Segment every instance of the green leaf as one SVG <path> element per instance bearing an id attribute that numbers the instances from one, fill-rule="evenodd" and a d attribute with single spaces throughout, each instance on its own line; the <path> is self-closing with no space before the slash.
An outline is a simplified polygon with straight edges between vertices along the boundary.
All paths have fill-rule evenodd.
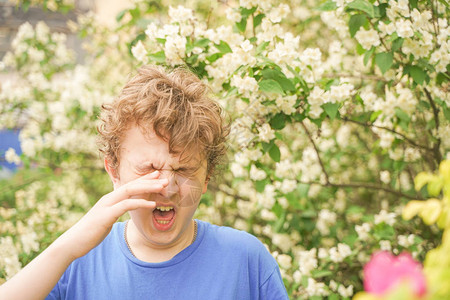
<path id="1" fill-rule="evenodd" d="M 116 19 L 116 21 L 119 22 L 121 21 L 125 14 L 128 10 L 126 9 L 121 11 L 117 14 Z"/>
<path id="2" fill-rule="evenodd" d="M 254 184 L 255 188 L 257 192 L 262 193 L 264 190 L 267 183 L 266 180 L 258 180 L 260 181 L 255 181 Z"/>
<path id="3" fill-rule="evenodd" d="M 339 105 L 338 103 L 327 103 L 322 106 L 326 113 L 330 118 L 333 121 L 337 114 L 338 113 Z"/>
<path id="4" fill-rule="evenodd" d="M 417 66 L 410 66 L 409 70 L 409 74 L 417 84 L 422 85 L 427 75 L 425 71 L 421 68 Z"/>
<path id="5" fill-rule="evenodd" d="M 262 150 L 263 148 L 263 153 L 265 153 L 270 150 L 270 149 L 273 145 L 273 143 L 271 143 L 261 142 Z"/>
<path id="6" fill-rule="evenodd" d="M 341 298 L 336 294 L 332 294 L 330 295 L 329 295 L 327 299 L 330 300 L 338 300 Z"/>
<path id="7" fill-rule="evenodd" d="M 331 11 L 336 9 L 337 7 L 336 3 L 335 2 L 331 0 L 327 0 L 327 1 L 323 3 L 323 4 L 316 8 L 319 11 Z"/>
<path id="8" fill-rule="evenodd" d="M 253 27 L 255 28 L 261 24 L 262 20 L 265 16 L 265 14 L 260 14 L 256 16 L 253 19 Z"/>
<path id="9" fill-rule="evenodd" d="M 260 44 L 256 47 L 255 51 L 256 53 L 257 56 L 259 54 L 266 49 L 266 48 L 269 44 L 271 42 L 265 42 Z"/>
<path id="10" fill-rule="evenodd" d="M 350 17 L 349 24 L 349 31 L 352 38 L 360 28 L 360 27 L 365 25 L 367 23 L 367 19 L 365 15 L 363 14 L 355 14 Z"/>
<path id="11" fill-rule="evenodd" d="M 397 107 L 395 107 L 395 114 L 399 119 L 404 121 L 408 123 L 410 122 L 410 116 L 405 112 L 399 108 Z"/>
<path id="12" fill-rule="evenodd" d="M 418 8 L 418 0 L 409 0 L 409 3 L 411 7 L 411 9 Z"/>
<path id="13" fill-rule="evenodd" d="M 371 114 L 370 118 L 370 122 L 374 122 L 378 117 L 378 116 L 382 114 L 382 111 L 380 110 L 378 111 L 376 111 Z"/>
<path id="14" fill-rule="evenodd" d="M 240 32 L 244 32 L 246 30 L 247 22 L 247 18 L 243 17 L 242 17 L 241 21 L 236 23 L 235 22 L 236 26 Z"/>
<path id="15" fill-rule="evenodd" d="M 151 54 L 148 55 L 149 58 L 154 61 L 160 63 L 165 63 L 166 59 L 164 51 L 159 51 L 159 52 Z"/>
<path id="16" fill-rule="evenodd" d="M 272 79 L 265 79 L 258 83 L 260 91 L 272 93 L 276 93 L 283 94 L 283 90 L 279 83 L 276 81 Z"/>
<path id="17" fill-rule="evenodd" d="M 257 7 L 253 7 L 249 9 L 242 7 L 241 6 L 240 11 L 241 15 L 246 18 L 247 17 L 252 14 L 256 11 Z"/>
<path id="18" fill-rule="evenodd" d="M 386 9 L 389 4 L 387 3 L 379 3 L 378 6 L 374 6 L 374 17 L 376 18 L 380 18 L 380 19 L 386 16 Z"/>
<path id="19" fill-rule="evenodd" d="M 352 9 L 362 11 L 366 13 L 372 18 L 374 17 L 374 9 L 373 5 L 369 2 L 365 0 L 355 0 L 347 5 L 346 8 L 348 9 Z"/>
<path id="20" fill-rule="evenodd" d="M 276 162 L 280 162 L 280 160 L 281 154 L 279 149 L 277 145 L 276 144 L 272 144 L 274 145 L 269 149 L 269 155 L 272 159 L 272 160 Z"/>
<path id="21" fill-rule="evenodd" d="M 264 79 L 272 79 L 278 82 L 285 92 L 286 91 L 295 91 L 295 86 L 292 82 L 292 81 L 287 78 L 282 72 L 276 69 L 266 68 L 262 71 L 262 75 Z"/>
<path id="22" fill-rule="evenodd" d="M 374 228 L 374 235 L 377 239 L 382 240 L 388 240 L 392 238 L 395 234 L 395 232 L 393 228 L 385 223 L 379 223 L 381 224 L 377 224 Z"/>
<path id="23" fill-rule="evenodd" d="M 393 52 L 394 52 L 400 49 L 403 43 L 404 39 L 402 38 L 398 38 L 396 39 L 392 42 L 392 46 L 391 48 Z"/>
<path id="24" fill-rule="evenodd" d="M 332 271 L 328 270 L 319 270 L 315 269 L 317 270 L 312 270 L 311 274 L 313 278 L 319 278 L 329 276 L 335 274 Z"/>
<path id="25" fill-rule="evenodd" d="M 375 50 L 375 47 L 372 47 L 371 49 L 367 51 L 364 55 L 364 60 L 363 58 L 364 65 L 367 65 L 368 62 L 372 56 Z"/>
<path id="26" fill-rule="evenodd" d="M 162 38 L 156 38 L 156 41 L 161 44 L 164 45 L 166 41 L 166 39 Z"/>
<path id="27" fill-rule="evenodd" d="M 450 121 L 450 108 L 446 107 L 444 107 L 443 110 L 444 115 L 447 120 Z"/>
<path id="28" fill-rule="evenodd" d="M 377 53 L 375 56 L 375 62 L 376 64 L 380 69 L 383 74 L 388 70 L 389 70 L 393 63 L 393 56 L 391 52 L 380 52 L 382 53 Z"/>
<path id="29" fill-rule="evenodd" d="M 194 42 L 194 46 L 197 47 L 203 48 L 207 46 L 208 46 L 211 41 L 210 40 L 206 38 L 201 38 L 203 39 L 200 39 Z"/>
<path id="30" fill-rule="evenodd" d="M 270 123 L 271 127 L 276 130 L 280 130 L 284 128 L 286 123 L 286 115 L 282 113 L 278 113 L 271 119 L 269 123 Z"/>
<path id="31" fill-rule="evenodd" d="M 218 59 L 224 55 L 221 53 L 215 53 L 211 55 L 207 57 L 206 56 L 206 60 L 207 60 L 211 63 L 215 62 Z"/>
<path id="32" fill-rule="evenodd" d="M 231 53 L 232 51 L 229 45 L 225 42 L 221 40 L 219 44 L 215 44 L 215 47 L 223 54 L 227 53 Z"/>
<path id="33" fill-rule="evenodd" d="M 186 45 L 185 48 L 185 52 L 188 53 L 192 52 L 192 51 L 194 47 L 194 46 L 190 40 L 191 39 L 187 39 Z"/>

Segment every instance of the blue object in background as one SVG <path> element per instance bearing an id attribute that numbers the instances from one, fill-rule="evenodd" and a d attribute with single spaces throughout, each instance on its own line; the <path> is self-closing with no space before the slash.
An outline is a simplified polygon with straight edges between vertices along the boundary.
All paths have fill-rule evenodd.
<path id="1" fill-rule="evenodd" d="M 18 167 L 13 163 L 8 163 L 5 158 L 5 153 L 9 148 L 13 148 L 18 156 L 22 153 L 19 140 L 19 132 L 18 128 L 17 130 L 0 130 L 0 166 L 3 172 L 7 169 L 14 172 Z"/>

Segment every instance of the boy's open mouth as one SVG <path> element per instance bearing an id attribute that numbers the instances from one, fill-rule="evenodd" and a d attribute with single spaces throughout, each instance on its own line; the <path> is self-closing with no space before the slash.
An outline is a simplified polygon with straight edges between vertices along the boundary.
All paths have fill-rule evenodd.
<path id="1" fill-rule="evenodd" d="M 154 224 L 157 229 L 162 231 L 167 230 L 171 227 L 175 218 L 175 208 L 174 206 L 166 205 L 157 205 L 155 209 L 153 211 L 153 216 Z"/>

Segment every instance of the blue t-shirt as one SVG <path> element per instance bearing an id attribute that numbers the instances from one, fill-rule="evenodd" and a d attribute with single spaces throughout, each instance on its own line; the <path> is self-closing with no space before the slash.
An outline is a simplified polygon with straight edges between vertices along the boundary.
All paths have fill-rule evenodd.
<path id="1" fill-rule="evenodd" d="M 279 268 L 275 260 L 260 241 L 248 233 L 227 227 L 218 226 L 198 220 L 198 234 L 195 242 L 168 261 L 159 263 L 148 263 L 135 258 L 130 252 L 124 239 L 124 223 L 116 223 L 104 241 L 84 256 L 76 260 L 70 265 L 46 299 L 94 299 L 98 300 L 129 299 L 219 299 L 223 300 L 264 299 L 289 299 L 280 274 Z"/>

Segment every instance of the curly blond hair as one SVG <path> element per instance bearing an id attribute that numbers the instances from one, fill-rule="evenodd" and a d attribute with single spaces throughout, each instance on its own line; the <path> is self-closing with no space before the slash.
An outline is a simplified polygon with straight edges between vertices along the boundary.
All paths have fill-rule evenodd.
<path id="1" fill-rule="evenodd" d="M 208 96 L 209 90 L 205 84 L 192 73 L 186 69 L 178 68 L 171 71 L 167 71 L 161 67 L 145 66 L 139 69 L 137 74 L 127 83 L 117 98 L 110 104 L 103 104 L 100 117 L 101 123 L 98 127 L 100 150 L 107 159 L 110 167 L 116 171 L 120 163 L 120 147 L 126 130 L 135 124 L 145 132 L 152 128 L 157 136 L 168 142 L 169 153 L 180 155 L 181 160 L 189 160 L 200 152 L 207 163 L 207 177 L 212 176 L 216 166 L 225 157 L 226 149 L 226 138 L 229 133 L 229 124 L 225 121 L 222 108 Z"/>

